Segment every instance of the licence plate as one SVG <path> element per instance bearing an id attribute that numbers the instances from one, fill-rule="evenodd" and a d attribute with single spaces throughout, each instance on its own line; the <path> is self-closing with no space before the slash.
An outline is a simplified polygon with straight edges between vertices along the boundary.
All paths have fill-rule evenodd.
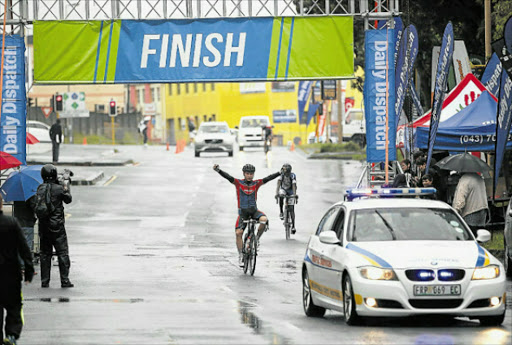
<path id="1" fill-rule="evenodd" d="M 454 295 L 461 295 L 461 285 L 414 285 L 414 296 L 433 296 Z"/>

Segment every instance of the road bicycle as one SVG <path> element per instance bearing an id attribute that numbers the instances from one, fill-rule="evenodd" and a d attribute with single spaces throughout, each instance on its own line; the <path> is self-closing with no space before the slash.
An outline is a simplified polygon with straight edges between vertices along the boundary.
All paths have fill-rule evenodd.
<path id="1" fill-rule="evenodd" d="M 251 276 L 254 274 L 256 266 L 257 249 L 257 236 L 255 230 L 258 220 L 253 219 L 242 220 L 245 225 L 246 229 L 244 236 L 243 249 L 243 264 L 244 262 L 243 270 L 245 275 L 248 270 Z M 268 227 L 268 223 L 266 226 Z"/>
<path id="2" fill-rule="evenodd" d="M 288 241 L 290 239 L 291 231 L 293 225 L 292 214 L 293 216 L 294 206 L 297 202 L 297 199 L 295 195 L 287 195 L 284 197 L 283 204 L 283 223 L 285 228 L 285 232 L 286 238 Z"/>
<path id="3" fill-rule="evenodd" d="M 265 137 L 264 146 L 264 150 L 265 154 L 269 152 L 267 151 L 270 151 L 272 146 L 272 140 L 271 136 L 267 136 L 269 137 Z"/>

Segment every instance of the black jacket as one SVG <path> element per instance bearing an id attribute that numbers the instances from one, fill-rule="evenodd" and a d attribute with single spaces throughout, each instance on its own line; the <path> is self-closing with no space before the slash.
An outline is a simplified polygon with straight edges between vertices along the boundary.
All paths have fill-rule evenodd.
<path id="1" fill-rule="evenodd" d="M 37 219 L 34 212 L 35 204 L 35 196 L 33 196 L 26 201 L 14 201 L 13 215 L 19 223 L 21 227 L 34 227 L 35 223 Z"/>
<path id="2" fill-rule="evenodd" d="M 34 273 L 34 267 L 32 261 L 32 256 L 21 228 L 14 218 L 12 217 L 5 216 L 0 209 L 0 291 L 3 291 L 4 282 L 13 281 L 21 281 L 22 278 L 19 257 L 21 257 L 24 262 L 25 270 L 25 281 L 32 281 Z"/>
<path id="3" fill-rule="evenodd" d="M 49 183 L 51 192 L 51 201 L 53 206 L 53 210 L 49 218 L 45 219 L 39 219 L 40 229 L 43 231 L 49 230 L 52 231 L 57 231 L 64 230 L 65 219 L 64 208 L 63 202 L 64 203 L 68 204 L 72 202 L 72 197 L 69 191 L 65 191 L 62 185 L 55 182 L 46 182 L 42 184 L 37 188 L 45 188 L 46 184 Z"/>
<path id="4" fill-rule="evenodd" d="M 55 124 L 52 125 L 49 131 L 50 138 L 52 141 L 56 141 L 58 143 L 62 143 L 62 128 L 60 124 L 55 123 Z"/>

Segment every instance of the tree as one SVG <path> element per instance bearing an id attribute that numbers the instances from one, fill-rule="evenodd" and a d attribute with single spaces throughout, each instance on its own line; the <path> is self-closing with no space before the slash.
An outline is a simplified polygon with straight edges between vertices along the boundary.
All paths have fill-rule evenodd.
<path id="1" fill-rule="evenodd" d="M 512 15 L 512 0 L 493 0 L 492 5 L 492 26 L 494 30 L 492 32 L 492 36 L 493 40 L 499 40 L 503 35 L 504 26 L 509 17 Z"/>

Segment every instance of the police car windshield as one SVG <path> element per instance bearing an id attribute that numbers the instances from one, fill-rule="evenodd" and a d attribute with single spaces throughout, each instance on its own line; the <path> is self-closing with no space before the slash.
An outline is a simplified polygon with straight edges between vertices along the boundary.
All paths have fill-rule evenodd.
<path id="1" fill-rule="evenodd" d="M 206 133 L 226 133 L 228 132 L 228 128 L 227 126 L 217 125 L 206 125 L 200 127 L 199 132 Z"/>
<path id="2" fill-rule="evenodd" d="M 452 210 L 448 209 L 422 208 L 408 208 L 404 209 L 392 208 L 381 208 L 379 209 L 367 209 L 355 210 L 351 212 L 349 240 L 357 242 L 368 241 L 391 241 L 396 240 L 400 241 L 413 240 L 473 240 L 467 228 Z"/>

